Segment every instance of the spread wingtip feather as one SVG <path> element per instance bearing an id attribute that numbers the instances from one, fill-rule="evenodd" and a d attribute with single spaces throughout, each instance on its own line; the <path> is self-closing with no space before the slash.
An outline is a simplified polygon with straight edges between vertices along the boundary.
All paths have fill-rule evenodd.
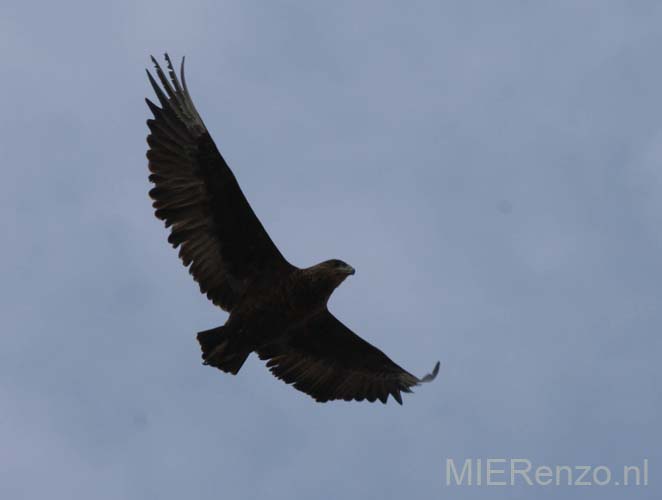
<path id="1" fill-rule="evenodd" d="M 434 367 L 432 372 L 426 375 L 420 379 L 419 383 L 425 383 L 433 381 L 436 377 L 439 371 L 440 367 L 440 363 L 438 360 Z"/>

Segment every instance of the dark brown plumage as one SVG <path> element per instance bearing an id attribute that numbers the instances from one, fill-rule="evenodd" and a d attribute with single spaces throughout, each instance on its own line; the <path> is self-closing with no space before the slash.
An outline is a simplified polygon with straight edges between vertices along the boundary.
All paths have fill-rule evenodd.
<path id="1" fill-rule="evenodd" d="M 170 229 L 169 242 L 178 250 L 182 261 L 209 300 L 231 314 L 224 325 L 198 334 L 204 363 L 236 375 L 251 352 L 256 352 L 275 376 L 322 402 L 336 399 L 380 401 L 386 403 L 389 394 L 401 404 L 401 392 L 411 392 L 411 387 L 434 379 L 439 370 L 439 362 L 431 373 L 420 379 L 398 366 L 382 352 L 356 335 L 328 311 L 327 302 L 332 292 L 354 269 L 342 261 L 330 260 L 305 269 L 298 268 L 287 262 L 270 238 L 248 203 L 231 171 L 212 140 L 189 95 L 184 75 L 184 59 L 180 68 L 181 83 L 166 53 L 168 77 L 153 57 L 156 73 L 163 89 L 147 71 L 147 75 L 162 107 L 146 100 L 155 118 L 147 121 L 150 131 L 147 154 L 155 213 Z"/>

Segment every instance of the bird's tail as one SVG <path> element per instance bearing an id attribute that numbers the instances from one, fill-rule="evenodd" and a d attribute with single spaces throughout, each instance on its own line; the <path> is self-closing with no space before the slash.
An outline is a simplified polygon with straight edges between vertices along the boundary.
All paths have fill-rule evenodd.
<path id="1" fill-rule="evenodd" d="M 204 364 L 216 367 L 227 373 L 237 374 L 252 351 L 252 349 L 244 344 L 238 334 L 234 335 L 223 326 L 197 333 L 197 339 L 201 347 Z"/>

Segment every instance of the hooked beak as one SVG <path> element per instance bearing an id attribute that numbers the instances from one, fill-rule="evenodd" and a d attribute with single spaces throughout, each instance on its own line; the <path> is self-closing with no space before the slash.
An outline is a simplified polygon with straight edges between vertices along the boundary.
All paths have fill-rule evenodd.
<path id="1" fill-rule="evenodd" d="M 354 275 L 356 271 L 355 270 L 352 266 L 347 265 L 347 266 L 342 268 L 343 272 L 344 272 L 348 275 Z"/>

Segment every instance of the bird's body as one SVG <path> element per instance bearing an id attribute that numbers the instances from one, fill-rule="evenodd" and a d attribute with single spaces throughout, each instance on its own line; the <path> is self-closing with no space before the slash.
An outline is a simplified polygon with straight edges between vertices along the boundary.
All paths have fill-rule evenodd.
<path id="1" fill-rule="evenodd" d="M 248 203 L 231 171 L 216 147 L 193 104 L 187 89 L 182 61 L 181 84 L 166 54 L 170 81 L 155 61 L 156 71 L 165 93 L 147 72 L 162 108 L 146 100 L 155 117 L 147 122 L 152 134 L 148 135 L 150 179 L 156 186 L 150 191 L 158 217 L 172 229 L 168 241 L 179 250 L 180 257 L 209 299 L 231 314 L 224 325 L 198 334 L 205 363 L 235 375 L 252 351 L 265 360 L 273 374 L 319 401 L 362 399 L 386 401 L 390 394 L 401 403 L 400 392 L 410 392 L 411 387 L 435 378 L 439 363 L 431 374 L 419 379 L 399 367 L 382 352 L 357 336 L 328 311 L 327 304 L 332 291 L 355 270 L 347 264 L 334 258 L 303 270 L 287 262 L 270 238 Z"/>
<path id="2" fill-rule="evenodd" d="M 293 268 L 278 276 L 271 276 L 267 279 L 259 279 L 249 287 L 246 293 L 246 300 L 240 300 L 232 310 L 228 319 L 223 327 L 199 333 L 198 338 L 202 344 L 205 363 L 234 374 L 238 372 L 247 355 L 254 351 L 260 353 L 289 340 L 301 327 L 317 317 L 328 315 L 327 302 L 334 289 L 348 276 L 355 273 L 354 269 L 341 261 L 332 260 L 304 269 Z"/>

